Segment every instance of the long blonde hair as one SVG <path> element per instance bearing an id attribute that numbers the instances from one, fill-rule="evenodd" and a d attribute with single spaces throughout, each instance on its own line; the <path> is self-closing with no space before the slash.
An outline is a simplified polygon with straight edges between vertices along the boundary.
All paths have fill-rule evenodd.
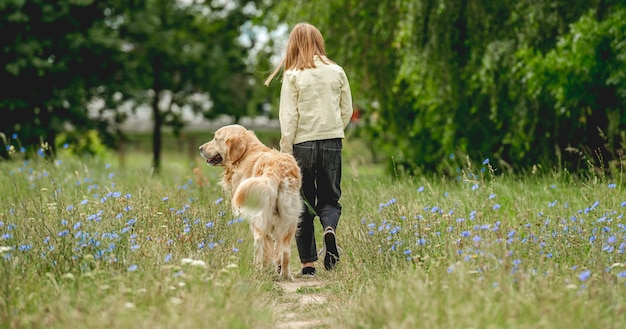
<path id="1" fill-rule="evenodd" d="M 285 71 L 294 69 L 301 70 L 308 68 L 315 68 L 314 57 L 315 55 L 319 56 L 322 61 L 326 63 L 325 59 L 326 55 L 324 39 L 319 30 L 311 24 L 302 22 L 295 25 L 288 39 L 286 54 L 284 58 L 274 70 L 267 78 L 264 83 L 267 87 L 282 68 Z"/>

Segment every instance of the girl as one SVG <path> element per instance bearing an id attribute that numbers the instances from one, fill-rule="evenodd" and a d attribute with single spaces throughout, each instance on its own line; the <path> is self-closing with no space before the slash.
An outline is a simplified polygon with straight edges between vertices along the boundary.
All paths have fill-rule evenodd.
<path id="1" fill-rule="evenodd" d="M 314 230 L 314 219 L 317 215 L 324 230 L 324 247 L 320 253 L 324 255 L 324 265 L 327 270 L 333 269 L 339 261 L 339 254 L 335 234 L 342 208 L 339 202 L 341 191 L 340 187 L 342 171 L 342 148 L 345 131 L 353 112 L 350 86 L 343 68 L 327 58 L 323 37 L 317 28 L 307 23 L 300 23 L 295 26 L 290 34 L 285 57 L 265 81 L 266 87 L 282 68 L 284 74 L 281 89 L 279 111 L 279 118 L 281 131 L 280 150 L 294 155 L 298 162 L 302 175 L 302 191 L 304 203 L 296 239 L 303 275 L 315 275 L 315 263 L 318 259 Z"/>

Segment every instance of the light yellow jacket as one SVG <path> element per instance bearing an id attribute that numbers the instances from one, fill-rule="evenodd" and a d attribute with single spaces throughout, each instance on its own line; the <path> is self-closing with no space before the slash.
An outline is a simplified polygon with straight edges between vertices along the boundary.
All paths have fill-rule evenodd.
<path id="1" fill-rule="evenodd" d="M 342 67 L 324 58 L 328 64 L 324 63 L 317 55 L 314 59 L 316 68 L 300 70 L 289 70 L 285 72 L 282 83 L 280 96 L 279 115 L 281 134 L 280 148 L 282 152 L 293 154 L 293 145 L 302 142 L 346 137 L 344 131 L 348 124 L 353 113 L 351 92 L 348 79 Z"/>

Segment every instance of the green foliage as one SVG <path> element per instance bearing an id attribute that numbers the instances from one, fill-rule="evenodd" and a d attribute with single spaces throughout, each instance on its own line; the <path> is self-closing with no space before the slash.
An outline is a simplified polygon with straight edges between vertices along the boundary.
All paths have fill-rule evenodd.
<path id="1" fill-rule="evenodd" d="M 245 62 L 246 48 L 237 43 L 238 29 L 247 18 L 239 4 L 234 8 L 226 8 L 223 4 L 213 3 L 185 5 L 170 1 L 154 0 L 136 2 L 134 6 L 116 8 L 112 15 L 125 23 L 119 25 L 120 37 L 132 47 L 128 52 L 127 63 L 128 69 L 122 73 L 128 87 L 115 90 L 123 93 L 124 98 L 151 105 L 166 100 L 169 105 L 162 105 L 158 108 L 170 125 L 182 125 L 179 108 L 186 105 L 210 118 L 225 113 L 239 117 L 244 113 L 247 88 L 247 83 L 244 79 L 246 72 Z M 213 103 L 212 111 L 208 111 L 204 102 L 193 102 L 198 93 L 202 94 Z M 170 95 L 161 95 L 164 91 Z"/>
<path id="2" fill-rule="evenodd" d="M 98 123 L 89 119 L 84 108 L 94 94 L 93 89 L 113 82 L 113 73 L 121 67 L 118 61 L 119 43 L 115 42 L 115 31 L 105 25 L 104 16 L 105 8 L 111 3 L 98 1 L 62 1 L 54 2 L 37 0 L 33 1 L 4 1 L 0 7 L 0 25 L 4 34 L 0 41 L 0 55 L 2 66 L 0 76 L 3 86 L 0 95 L 0 108 L 3 118 L 0 122 L 0 130 L 8 134 L 18 133 L 23 145 L 27 147 L 37 147 L 42 139 L 52 143 L 56 133 L 63 130 L 67 121 L 78 128 L 91 129 Z M 0 155 L 6 157 L 5 145 L 1 144 Z"/>
<path id="3" fill-rule="evenodd" d="M 98 131 L 94 130 L 87 130 L 89 131 L 82 132 L 72 131 L 59 134 L 55 142 L 56 149 L 60 151 L 69 153 L 76 156 L 83 156 L 87 155 L 92 156 L 103 156 L 107 150 L 106 146 L 102 142 L 99 137 Z"/>
<path id="4" fill-rule="evenodd" d="M 363 136 L 388 160 L 390 170 L 409 173 L 432 172 L 451 174 L 462 162 L 451 163 L 450 158 L 477 161 L 489 157 L 505 171 L 524 171 L 534 167 L 567 169 L 586 173 L 590 167 L 601 168 L 616 167 L 623 136 L 615 133 L 624 130 L 621 111 L 626 98 L 623 92 L 623 1 L 456 1 L 434 0 L 394 1 L 345 1 L 335 1 L 325 10 L 319 1 L 300 2 L 296 5 L 282 1 L 275 11 L 291 25 L 300 20 L 307 20 L 318 26 L 326 38 L 329 55 L 344 66 L 351 81 L 356 105 L 364 110 Z M 572 57 L 562 51 L 568 47 L 565 40 L 575 40 L 582 48 L 571 48 L 578 53 Z M 560 64 L 543 62 L 544 53 L 547 58 L 558 56 Z M 570 117 L 559 114 L 564 106 L 575 115 Z M 550 68 L 549 76 L 538 68 Z M 587 158 L 579 156 L 580 152 L 587 154 Z M 577 123 L 583 116 L 585 123 Z"/>
<path id="5" fill-rule="evenodd" d="M 570 30 L 558 40 L 555 48 L 544 55 L 523 49 L 518 53 L 527 66 L 518 73 L 528 87 L 527 92 L 534 97 L 548 97 L 554 100 L 554 108 L 544 110 L 561 125 L 562 132 L 556 136 L 556 141 L 561 149 L 567 151 L 566 147 L 569 146 L 598 166 L 606 168 L 610 162 L 617 162 L 616 150 L 623 150 L 624 137 L 623 132 L 626 128 L 626 116 L 623 109 L 626 104 L 626 49 L 624 41 L 626 37 L 626 10 L 622 9 L 611 13 L 601 22 L 597 21 L 595 12 L 591 11 L 571 26 Z"/>
<path id="6" fill-rule="evenodd" d="M 0 5 L 0 26 L 4 30 L 0 45 L 1 64 L 0 79 L 4 84 L 0 98 L 0 110 L 4 118 L 0 123 L 0 131 L 10 134 L 19 133 L 23 145 L 36 147 L 42 140 L 53 144 L 57 134 L 69 128 L 79 134 L 92 129 L 98 130 L 107 146 L 115 148 L 124 137 L 119 128 L 130 112 L 142 105 L 152 107 L 156 127 L 154 132 L 155 168 L 159 166 L 161 128 L 168 126 L 177 134 L 183 129 L 182 109 L 187 108 L 211 118 L 224 113 L 239 118 L 246 113 L 250 92 L 249 73 L 246 64 L 247 48 L 237 41 L 240 26 L 258 12 L 245 11 L 241 2 L 189 2 L 162 0 L 121 1 L 117 0 L 97 1 L 89 0 L 52 2 L 38 1 L 3 1 Z M 8 158 L 7 145 L 0 143 L 0 157 Z"/>
<path id="7" fill-rule="evenodd" d="M 452 176 L 467 158 L 479 162 L 488 157 L 504 171 L 525 171 L 535 168 L 563 168 L 589 175 L 589 169 L 613 172 L 622 165 L 626 120 L 623 110 L 625 104 L 624 5 L 622 0 L 582 1 L 482 1 L 422 0 L 398 1 L 257 1 L 247 2 L 143 0 L 135 1 L 0 1 L 0 64 L 0 79 L 5 85 L 0 93 L 0 131 L 8 135 L 18 132 L 22 145 L 36 150 L 42 142 L 54 143 L 57 134 L 69 128 L 79 132 L 97 129 L 104 144 L 114 148 L 123 137 L 117 126 L 125 120 L 129 112 L 118 111 L 122 105 L 131 111 L 142 104 L 152 107 L 156 127 L 153 138 L 156 169 L 160 165 L 161 127 L 171 126 L 176 135 L 183 130 L 182 107 L 188 107 L 210 119 L 225 113 L 238 118 L 246 114 L 260 114 L 263 102 L 277 103 L 279 83 L 267 88 L 258 83 L 272 70 L 268 59 L 279 39 L 262 46 L 252 36 L 250 44 L 241 44 L 236 38 L 242 33 L 253 36 L 252 26 L 267 26 L 269 32 L 281 24 L 306 20 L 318 26 L 326 38 L 328 56 L 342 65 L 350 78 L 355 106 L 364 112 L 357 136 L 365 137 L 376 159 L 385 159 L 389 171 L 409 173 L 436 172 Z M 0 157 L 8 158 L 11 146 L 0 140 Z M 249 60 L 247 50 L 254 48 L 258 57 Z"/>

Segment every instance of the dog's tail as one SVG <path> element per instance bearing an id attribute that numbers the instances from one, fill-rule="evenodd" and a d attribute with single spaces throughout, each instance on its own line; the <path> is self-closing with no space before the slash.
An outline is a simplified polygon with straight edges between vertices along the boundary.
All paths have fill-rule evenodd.
<path id="1" fill-rule="evenodd" d="M 278 192 L 278 184 L 273 181 L 271 177 L 261 176 L 247 179 L 240 183 L 233 195 L 233 206 L 237 209 L 257 210 L 268 209 L 275 209 Z"/>

